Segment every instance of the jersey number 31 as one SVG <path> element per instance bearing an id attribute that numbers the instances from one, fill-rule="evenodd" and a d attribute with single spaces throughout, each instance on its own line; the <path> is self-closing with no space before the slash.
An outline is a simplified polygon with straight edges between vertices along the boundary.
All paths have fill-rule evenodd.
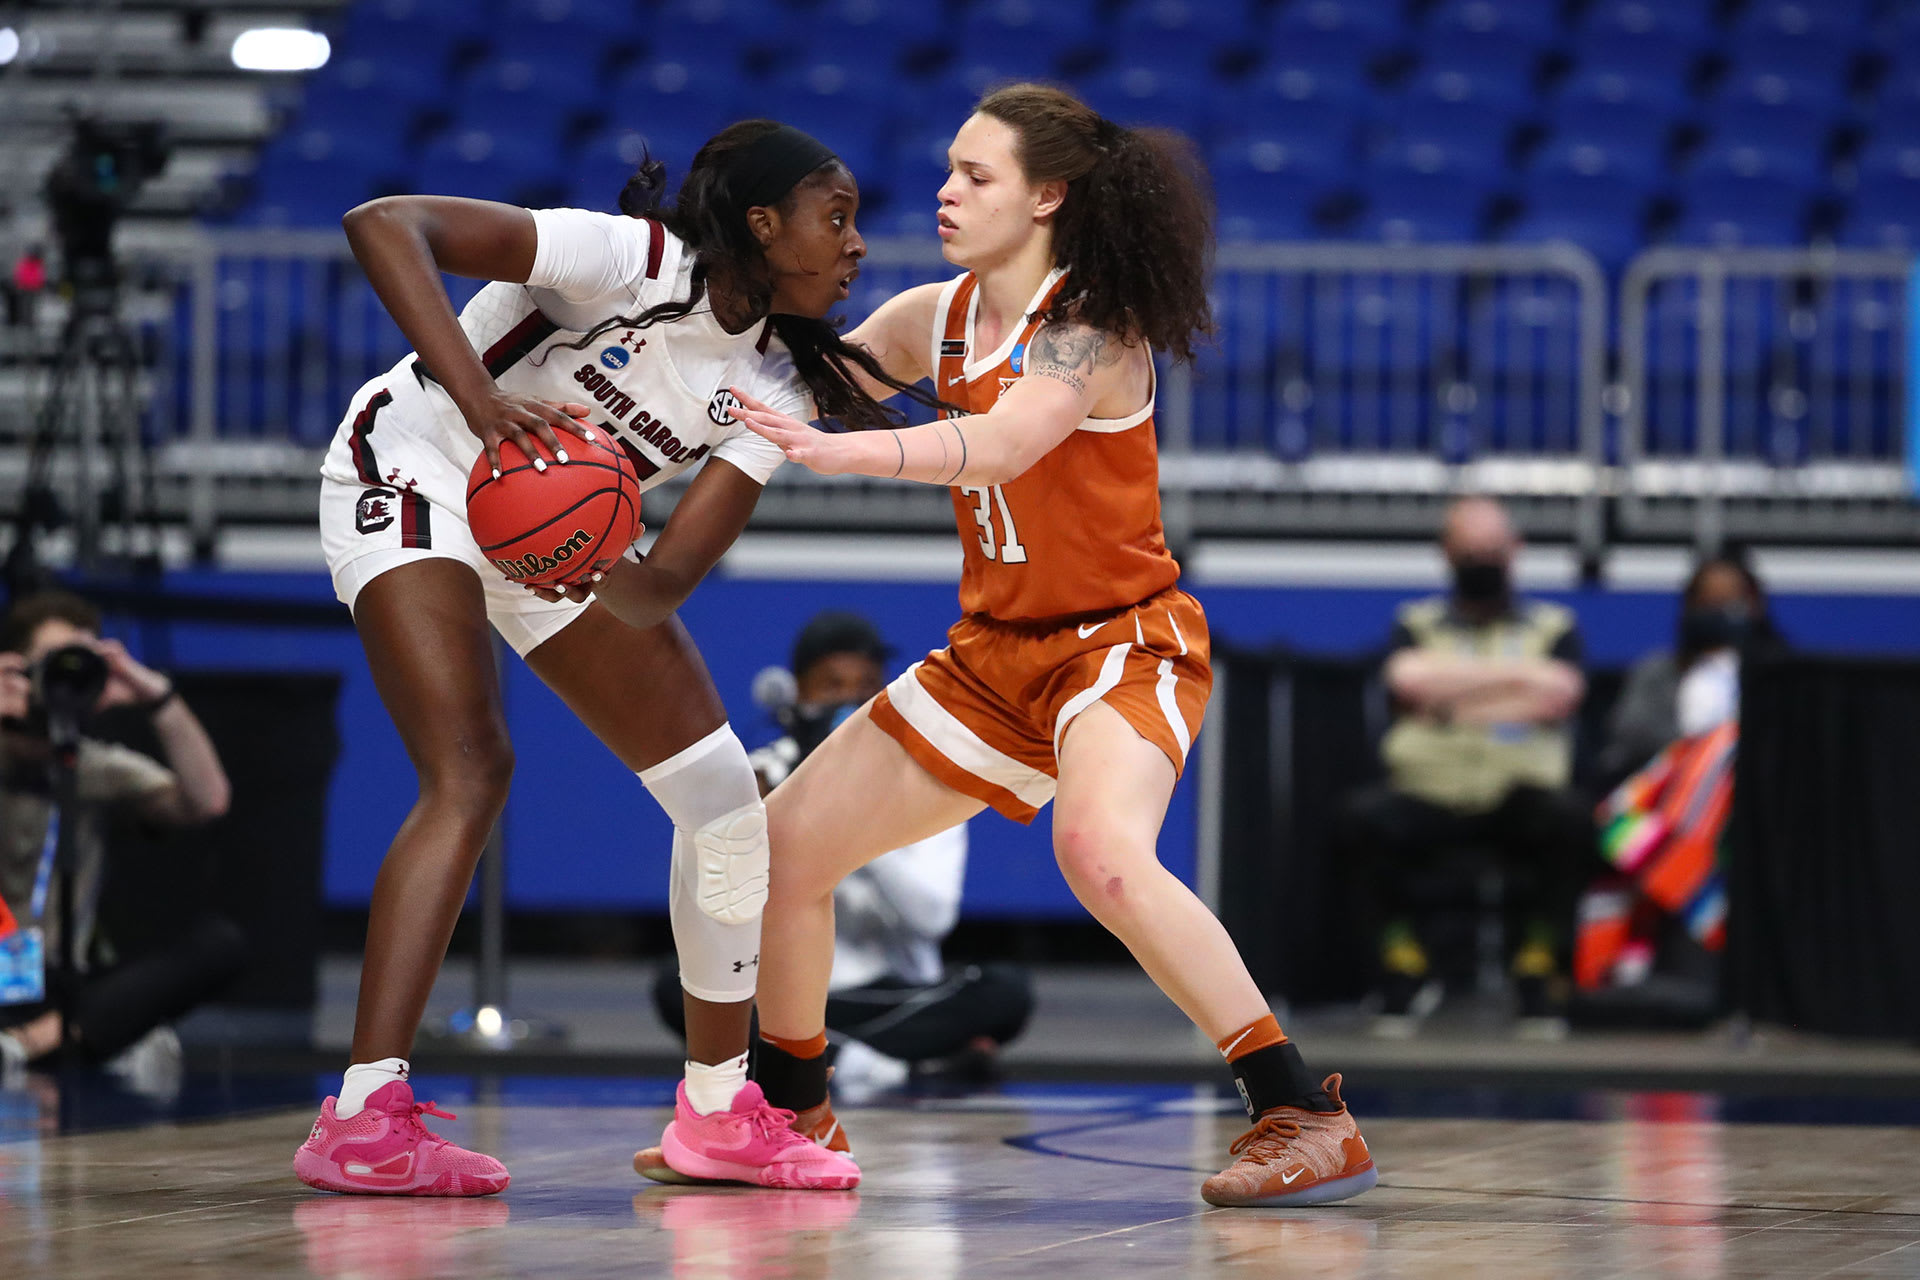
<path id="1" fill-rule="evenodd" d="M 980 543 L 983 554 L 990 561 L 997 559 L 1004 564 L 1018 564 L 1028 562 L 1027 552 L 1019 539 L 1013 516 L 1001 486 L 986 487 L 962 487 L 961 494 L 976 500 L 975 518 L 980 528 Z M 1004 536 L 996 548 L 992 507 L 997 499 Z"/>

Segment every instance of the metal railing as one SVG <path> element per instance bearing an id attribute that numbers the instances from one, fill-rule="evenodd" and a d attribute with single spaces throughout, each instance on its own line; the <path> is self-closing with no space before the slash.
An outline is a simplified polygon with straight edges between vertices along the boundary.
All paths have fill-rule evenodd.
<path id="1" fill-rule="evenodd" d="M 1920 519 L 1907 469 L 1911 256 L 1896 253 L 1820 250 L 1749 250 L 1718 252 L 1654 250 L 1634 260 L 1620 286 L 1620 513 L 1623 530 L 1633 535 L 1682 536 L 1711 547 L 1728 538 L 1887 539 L 1920 534 Z"/>
<path id="2" fill-rule="evenodd" d="M 1394 246 L 1318 243 L 1223 245 L 1211 285 L 1219 331 L 1191 365 L 1163 364 L 1158 413 L 1169 533 L 1430 533 L 1439 504 L 1462 490 L 1510 496 L 1530 528 L 1600 550 L 1612 501 L 1625 534 L 1713 542 L 1753 534 L 1887 538 L 1920 529 L 1905 472 L 1909 260 L 1898 254 L 1650 251 L 1628 268 L 1614 310 L 1606 278 L 1589 254 L 1566 246 Z M 149 286 L 128 303 L 150 361 L 144 429 L 162 508 L 204 537 L 223 519 L 310 519 L 314 469 L 354 391 L 403 356 L 406 346 L 336 232 L 221 232 L 141 256 L 136 272 Z M 882 529 L 940 528 L 951 518 L 945 493 L 784 469 L 763 498 L 762 519 L 773 525 Z M 875 240 L 847 313 L 856 322 L 887 296 L 953 272 L 930 241 Z M 450 279 L 457 305 L 478 285 Z"/>

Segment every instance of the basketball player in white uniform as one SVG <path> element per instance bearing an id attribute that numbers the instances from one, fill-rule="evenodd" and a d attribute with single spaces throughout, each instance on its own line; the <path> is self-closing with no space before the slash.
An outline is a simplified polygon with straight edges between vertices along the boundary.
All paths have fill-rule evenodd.
<path id="1" fill-rule="evenodd" d="M 872 364 L 846 349 L 824 317 L 845 296 L 865 247 L 854 227 L 858 190 L 846 168 L 816 139 L 765 120 L 732 125 L 702 147 L 673 206 L 661 205 L 662 167 L 648 163 L 621 194 L 622 216 L 428 197 L 375 200 L 344 219 L 357 258 L 416 352 L 356 395 L 322 468 L 321 537 L 339 597 L 352 609 L 373 676 L 420 777 L 420 797 L 388 850 L 374 889 L 351 1058 L 338 1098 L 329 1098 L 294 1162 L 301 1180 L 325 1190 L 379 1194 L 487 1195 L 509 1183 L 501 1163 L 430 1134 L 408 1083 L 410 1047 L 484 842 L 504 803 L 512 765 L 486 629 L 490 624 L 647 787 L 675 823 L 670 907 L 690 1022 L 685 1098 L 715 1125 L 787 1134 L 746 1079 L 745 1056 L 708 1054 L 711 1031 L 753 996 L 768 860 L 764 813 L 753 772 L 676 609 L 738 535 L 781 455 L 728 414 L 729 385 L 748 386 L 801 419 L 824 413 L 860 426 L 885 415 L 841 363 Z M 649 555 L 587 567 L 644 625 L 619 623 L 602 605 L 541 597 L 509 580 L 478 548 L 464 520 L 467 476 L 484 450 L 498 468 L 498 442 L 536 436 L 563 460 L 568 436 L 553 429 L 612 434 L 649 488 L 705 461 Z M 847 1187 L 859 1176 L 850 1161 L 798 1136 L 781 1139 L 768 1183 Z M 457 318 L 438 277 L 440 270 L 493 280 Z"/>

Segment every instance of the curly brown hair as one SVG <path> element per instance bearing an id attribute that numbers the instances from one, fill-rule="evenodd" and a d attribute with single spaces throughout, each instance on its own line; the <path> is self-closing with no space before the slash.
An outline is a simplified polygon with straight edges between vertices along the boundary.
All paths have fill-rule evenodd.
<path id="1" fill-rule="evenodd" d="M 1182 359 L 1192 359 L 1195 338 L 1214 332 L 1206 281 L 1212 254 L 1213 210 L 1205 172 L 1190 142 L 1177 132 L 1157 129 L 1129 129 L 1115 124 L 1066 91 L 1046 85 L 1019 83 L 988 92 L 975 109 L 1011 127 L 1017 133 L 1016 157 L 1029 183 L 1065 181 L 1068 191 L 1053 220 L 1055 266 L 1071 268 L 1070 284 L 1043 315 L 1050 322 L 1073 321 L 1115 333 L 1128 343 L 1143 340 Z"/>

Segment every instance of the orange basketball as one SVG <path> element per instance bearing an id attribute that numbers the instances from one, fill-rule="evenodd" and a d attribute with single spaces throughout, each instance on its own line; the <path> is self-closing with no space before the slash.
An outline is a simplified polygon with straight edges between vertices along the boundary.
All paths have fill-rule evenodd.
<path id="1" fill-rule="evenodd" d="M 548 465 L 540 472 L 513 441 L 501 442 L 501 475 L 496 478 L 484 452 L 475 460 L 467 491 L 467 516 L 472 535 L 486 556 L 511 580 L 533 586 L 552 586 L 572 582 L 587 574 L 596 563 L 617 559 L 639 534 L 639 479 L 629 459 L 605 431 L 583 426 L 565 434 L 576 438 L 563 444 L 571 460 L 562 466 L 537 438 L 533 444 Z"/>

